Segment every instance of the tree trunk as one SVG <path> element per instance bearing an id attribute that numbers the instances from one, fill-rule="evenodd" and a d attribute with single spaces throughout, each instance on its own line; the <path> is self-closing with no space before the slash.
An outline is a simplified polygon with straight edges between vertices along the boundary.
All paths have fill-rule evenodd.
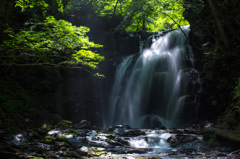
<path id="1" fill-rule="evenodd" d="M 4 12 L 4 9 L 6 5 L 6 0 L 5 1 L 0 3 L 1 5 L 0 14 L 0 18 L 1 20 Z"/>
<path id="2" fill-rule="evenodd" d="M 215 1 L 216 0 L 208 0 L 208 2 L 209 4 L 214 17 L 218 28 L 219 33 L 223 41 L 224 45 L 226 49 L 230 49 L 230 44 L 229 46 L 228 40 L 226 35 L 222 24 L 221 21 L 218 10 L 217 5 Z"/>

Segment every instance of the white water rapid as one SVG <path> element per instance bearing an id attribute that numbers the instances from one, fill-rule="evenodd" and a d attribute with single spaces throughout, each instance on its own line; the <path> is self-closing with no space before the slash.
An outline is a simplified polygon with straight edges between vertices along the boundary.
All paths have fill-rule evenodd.
<path id="1" fill-rule="evenodd" d="M 153 42 L 150 48 L 145 48 L 140 55 L 131 55 L 125 58 L 119 66 L 117 70 L 111 96 L 108 118 L 108 125 L 126 124 L 136 128 L 163 128 L 176 128 L 188 126 L 194 119 L 196 107 L 196 83 L 198 74 L 194 67 L 194 60 L 192 51 L 188 41 L 185 35 L 188 35 L 189 31 L 188 27 L 181 27 L 185 34 L 179 29 L 167 33 L 157 39 L 153 38 Z"/>

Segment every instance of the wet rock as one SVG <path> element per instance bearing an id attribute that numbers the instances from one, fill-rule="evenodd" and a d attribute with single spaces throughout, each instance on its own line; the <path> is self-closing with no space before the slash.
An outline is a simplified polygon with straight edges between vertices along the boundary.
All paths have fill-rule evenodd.
<path id="1" fill-rule="evenodd" d="M 119 147 L 117 148 L 111 149 L 110 151 L 115 154 L 142 154 L 147 153 L 149 149 L 139 149 L 127 147 L 128 148 L 124 147 Z"/>
<path id="2" fill-rule="evenodd" d="M 91 149 L 89 152 L 89 154 L 92 156 L 96 156 L 104 155 L 108 154 L 104 151 L 96 149 Z"/>
<path id="3" fill-rule="evenodd" d="M 131 128 L 130 125 L 123 125 L 123 128 L 126 129 L 130 129 Z"/>
<path id="4" fill-rule="evenodd" d="M 63 148 L 70 147 L 70 145 L 68 143 L 64 142 L 60 142 L 57 141 L 54 143 L 54 147 L 57 149 L 62 149 Z"/>
<path id="5" fill-rule="evenodd" d="M 115 135 L 111 134 L 107 134 L 106 137 L 110 139 L 115 139 L 117 137 Z"/>
<path id="6" fill-rule="evenodd" d="M 130 129 L 125 131 L 125 135 L 130 137 L 131 136 L 136 136 L 145 135 L 145 132 L 144 132 L 139 129 Z"/>
<path id="7" fill-rule="evenodd" d="M 75 132 L 77 136 L 83 136 L 83 137 L 87 136 L 90 131 L 91 130 L 85 129 L 75 129 Z"/>
<path id="8" fill-rule="evenodd" d="M 218 157 L 227 157 L 227 155 L 222 153 L 219 153 L 215 155 Z"/>
<path id="9" fill-rule="evenodd" d="M 122 144 L 117 141 L 109 139 L 105 141 L 110 144 L 112 146 L 124 146 Z"/>
<path id="10" fill-rule="evenodd" d="M 189 155 L 195 154 L 197 152 L 196 149 L 190 148 L 185 148 L 181 149 L 181 148 L 177 150 L 179 151 L 176 151 L 180 154 L 184 154 Z"/>
<path id="11" fill-rule="evenodd" d="M 108 143 L 109 142 L 101 141 L 89 141 L 88 146 L 97 147 L 103 147 L 105 148 L 114 147 Z"/>
<path id="12" fill-rule="evenodd" d="M 186 143 L 190 142 L 188 143 L 195 141 L 193 140 L 197 140 L 197 137 L 196 136 L 188 135 L 183 135 L 177 134 L 179 135 L 173 135 L 167 139 L 167 142 L 170 143 L 171 146 L 174 147 L 178 146 L 182 144 Z"/>
<path id="13" fill-rule="evenodd" d="M 82 121 L 74 126 L 75 128 L 80 129 L 91 129 L 91 122 L 90 122 L 86 120 L 82 120 Z"/>
<path id="14" fill-rule="evenodd" d="M 149 152 L 148 151 L 148 149 L 131 149 L 127 151 L 124 152 L 129 153 L 142 154 Z"/>
<path id="15" fill-rule="evenodd" d="M 81 147 L 81 148 L 77 150 L 78 154 L 82 155 L 83 156 L 89 156 L 87 157 L 92 156 L 99 156 L 104 154 L 108 154 L 105 152 L 105 148 L 93 148 L 85 146 Z"/>
<path id="16" fill-rule="evenodd" d="M 114 139 L 118 138 L 114 135 L 112 134 L 105 134 L 101 133 L 97 135 L 95 139 L 96 140 L 100 141 L 104 141 L 111 145 L 112 146 L 122 146 L 122 144 L 118 142 L 119 141 Z"/>
<path id="17" fill-rule="evenodd" d="M 78 153 L 84 156 L 87 156 L 88 154 L 88 152 L 89 148 L 85 146 L 84 146 L 77 150 Z"/>
<path id="18" fill-rule="evenodd" d="M 149 158 L 149 155 L 154 154 L 158 154 L 160 155 L 165 154 L 171 158 L 182 156 L 193 157 L 210 157 L 214 158 L 229 157 L 224 153 L 228 151 L 232 158 L 239 157 L 238 151 L 231 151 L 229 148 L 208 146 L 201 135 L 194 134 L 195 130 L 191 128 L 187 129 L 170 130 L 130 129 L 125 128 L 124 126 L 112 129 L 112 131 L 106 129 L 99 131 L 91 129 L 74 129 L 74 125 L 71 125 L 71 128 L 60 128 L 58 126 L 44 134 L 39 133 L 38 129 L 23 131 L 20 133 L 16 133 L 7 138 L 5 136 L 3 139 L 7 140 L 2 149 L 0 141 L 0 154 L 3 156 L 9 155 L 15 157 L 11 154 L 17 152 L 17 157 L 14 158 L 22 157 L 23 158 L 29 156 L 47 158 L 82 158 L 82 156 L 97 158 L 101 158 L 105 155 L 110 156 L 106 153 L 113 153 L 113 155 L 121 154 L 117 156 L 127 157 L 123 154 L 126 154 L 139 157 L 140 154 L 144 154 L 145 158 Z M 10 146 L 6 146 L 7 143 Z"/>
<path id="19" fill-rule="evenodd" d="M 129 142 L 124 138 L 123 138 L 119 137 L 121 138 L 116 138 L 115 141 L 117 141 L 120 145 L 124 145 L 129 146 Z"/>
<path id="20" fill-rule="evenodd" d="M 114 133 L 121 136 L 133 137 L 136 136 L 145 135 L 145 132 L 144 132 L 139 129 L 127 129 L 121 128 L 117 128 L 113 130 Z"/>
<path id="21" fill-rule="evenodd" d="M 71 137 L 73 138 L 69 138 L 68 141 L 69 143 L 76 147 L 78 147 L 83 146 L 88 144 L 88 141 L 86 137 Z"/>
<path id="22" fill-rule="evenodd" d="M 130 129 L 131 128 L 130 125 L 117 125 L 109 128 L 115 129 L 118 128 Z"/>
<path id="23" fill-rule="evenodd" d="M 87 136 L 96 136 L 98 134 L 96 130 L 93 130 L 89 132 L 88 131 Z"/>
<path id="24" fill-rule="evenodd" d="M 28 134 L 26 132 L 23 132 L 19 133 L 13 136 L 13 139 L 9 142 L 12 144 L 17 145 L 21 145 L 25 144 L 28 140 Z"/>
<path id="25" fill-rule="evenodd" d="M 118 135 L 124 136 L 125 134 L 125 129 L 121 128 L 117 128 L 112 131 Z"/>
<path id="26" fill-rule="evenodd" d="M 63 152 L 64 156 L 75 158 L 81 158 L 82 156 L 82 155 L 75 151 L 68 151 L 64 153 Z"/>
<path id="27" fill-rule="evenodd" d="M 185 129 L 173 129 L 169 130 L 169 133 L 178 134 L 183 134 Z"/>
<path id="28" fill-rule="evenodd" d="M 50 150 L 54 147 L 52 145 L 41 143 L 38 144 L 38 148 L 39 148 L 43 150 Z"/>

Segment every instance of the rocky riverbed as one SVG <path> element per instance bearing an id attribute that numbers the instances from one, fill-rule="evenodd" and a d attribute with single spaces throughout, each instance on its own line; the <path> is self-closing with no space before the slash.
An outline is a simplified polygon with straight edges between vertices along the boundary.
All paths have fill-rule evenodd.
<path id="1" fill-rule="evenodd" d="M 133 158 L 141 159 L 148 158 L 156 159 L 159 158 L 163 159 L 178 158 L 208 158 L 215 159 L 213 158 L 223 159 L 228 158 L 235 159 L 240 158 L 240 146 L 236 144 L 231 144 L 226 141 L 219 143 L 211 138 L 210 139 L 211 134 L 203 135 L 202 128 L 170 129 L 172 130 L 162 129 L 138 129 L 130 128 L 130 126 L 116 126 L 103 129 L 92 127 L 90 122 L 86 121 L 83 121 L 78 124 L 73 124 L 68 121 L 63 121 L 54 126 L 48 125 L 44 125 L 40 128 L 27 130 L 23 131 L 3 130 L 0 133 L 1 137 L 0 150 L 0 154 L 1 158 L 59 158 L 63 159 L 80 158 Z M 205 141 L 205 138 L 209 140 L 211 144 Z"/>

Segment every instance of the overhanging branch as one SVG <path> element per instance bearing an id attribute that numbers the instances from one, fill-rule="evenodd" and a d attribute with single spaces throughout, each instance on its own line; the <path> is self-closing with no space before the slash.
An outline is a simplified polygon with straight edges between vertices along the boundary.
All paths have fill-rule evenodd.
<path id="1" fill-rule="evenodd" d="M 184 35 L 190 42 L 193 46 L 199 50 L 201 49 L 192 41 L 191 41 L 184 31 L 182 30 L 181 25 L 177 22 L 170 16 L 167 14 L 163 12 L 160 12 L 163 14 L 167 16 L 172 20 L 174 20 L 172 21 L 178 25 L 178 27 Z"/>

